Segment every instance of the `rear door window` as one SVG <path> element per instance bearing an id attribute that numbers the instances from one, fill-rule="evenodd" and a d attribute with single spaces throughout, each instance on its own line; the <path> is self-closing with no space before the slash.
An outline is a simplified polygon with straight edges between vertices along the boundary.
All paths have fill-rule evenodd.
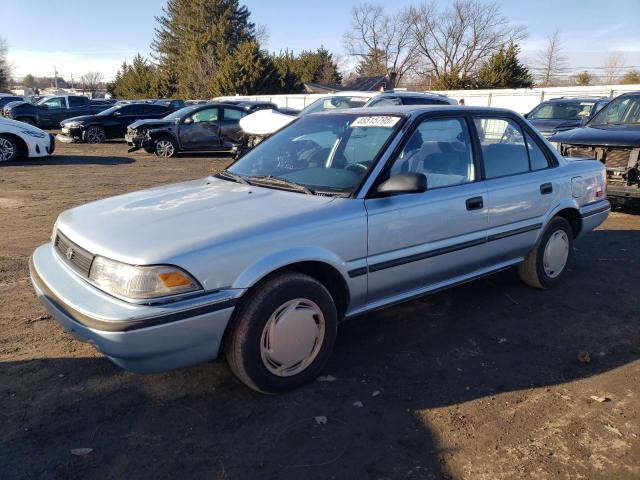
<path id="1" fill-rule="evenodd" d="M 484 163 L 486 178 L 489 179 L 529 172 L 530 168 L 527 148 L 521 128 L 513 119 L 495 118 L 475 118 L 474 120 L 481 146 Z"/>
<path id="2" fill-rule="evenodd" d="M 79 97 L 69 97 L 69 104 L 70 108 L 79 107 L 83 107 L 86 103 L 86 102 L 85 98 Z"/>
<path id="3" fill-rule="evenodd" d="M 224 108 L 223 123 L 228 124 L 232 124 L 237 123 L 244 115 L 245 117 L 245 112 L 237 109 L 229 108 Z"/>

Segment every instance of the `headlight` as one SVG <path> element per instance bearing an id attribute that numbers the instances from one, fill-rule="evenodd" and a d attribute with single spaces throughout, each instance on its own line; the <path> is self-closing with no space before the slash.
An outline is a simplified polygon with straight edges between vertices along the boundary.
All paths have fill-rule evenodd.
<path id="1" fill-rule="evenodd" d="M 37 138 L 45 138 L 47 134 L 46 133 L 33 130 L 32 130 L 25 129 L 21 130 L 21 133 Z"/>
<path id="2" fill-rule="evenodd" d="M 78 122 L 67 122 L 69 123 L 64 123 L 62 126 L 65 128 L 81 128 L 82 126 L 82 124 Z"/>
<path id="3" fill-rule="evenodd" d="M 134 266 L 97 256 L 92 262 L 89 278 L 95 284 L 109 293 L 131 299 L 149 299 L 197 291 L 201 289 L 200 285 L 186 272 L 176 267 L 170 266 Z"/>

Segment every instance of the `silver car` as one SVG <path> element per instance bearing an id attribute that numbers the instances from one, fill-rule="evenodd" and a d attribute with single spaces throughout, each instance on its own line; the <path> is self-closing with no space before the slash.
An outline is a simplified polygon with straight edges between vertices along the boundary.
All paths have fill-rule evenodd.
<path id="1" fill-rule="evenodd" d="M 211 360 L 224 353 L 232 370 L 248 387 L 271 394 L 295 387 L 318 377 L 332 352 L 339 320 L 438 291 L 507 268 L 516 266 L 524 283 L 542 289 L 555 286 L 564 276 L 574 241 L 602 223 L 609 213 L 603 164 L 595 161 L 569 161 L 560 156 L 520 115 L 503 109 L 423 106 L 349 110 L 303 116 L 255 148 L 226 170 L 200 180 L 164 186 L 101 200 L 63 212 L 54 226 L 51 242 L 36 249 L 30 263 L 32 282 L 41 301 L 62 326 L 79 339 L 90 342 L 119 366 L 137 372 L 156 372 Z"/>

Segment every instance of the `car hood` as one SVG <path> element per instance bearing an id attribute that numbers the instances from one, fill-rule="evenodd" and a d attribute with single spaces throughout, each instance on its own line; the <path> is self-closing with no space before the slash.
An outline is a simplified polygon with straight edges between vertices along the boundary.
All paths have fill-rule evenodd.
<path id="1" fill-rule="evenodd" d="M 262 136 L 270 135 L 287 125 L 297 118 L 296 116 L 284 114 L 280 112 L 270 109 L 260 110 L 240 119 L 239 123 L 242 130 L 249 135 Z"/>
<path id="2" fill-rule="evenodd" d="M 96 115 L 84 115 L 82 116 L 72 117 L 64 120 L 61 122 L 61 126 L 62 125 L 74 122 L 87 122 L 97 120 L 99 120 L 105 117 L 101 117 Z"/>
<path id="3" fill-rule="evenodd" d="M 609 125 L 601 127 L 588 126 L 557 133 L 548 140 L 550 141 L 571 144 L 583 145 L 640 147 L 640 127 L 631 127 L 623 125 Z"/>
<path id="4" fill-rule="evenodd" d="M 245 238 L 254 238 L 262 233 L 271 232 L 301 221 L 311 213 L 333 201 L 334 197 L 316 196 L 242 184 L 210 177 L 203 179 L 153 188 L 97 201 L 65 211 L 59 217 L 57 223 L 58 229 L 74 242 L 92 253 L 132 264 L 170 263 L 173 258 L 196 251 Z"/>
<path id="5" fill-rule="evenodd" d="M 16 128 L 33 130 L 45 133 L 39 128 L 21 121 L 14 120 L 6 118 L 0 117 L 0 126 L 4 126 Z"/>
<path id="6" fill-rule="evenodd" d="M 129 128 L 136 129 L 142 126 L 157 126 L 157 127 L 173 125 L 175 122 L 168 120 L 146 119 L 148 120 L 138 120 L 129 125 Z"/>
<path id="7" fill-rule="evenodd" d="M 21 101 L 17 100 L 19 101 L 10 102 L 6 104 L 3 108 L 6 109 L 14 109 L 24 107 L 25 105 L 33 107 L 35 107 L 35 105 L 25 101 Z"/>

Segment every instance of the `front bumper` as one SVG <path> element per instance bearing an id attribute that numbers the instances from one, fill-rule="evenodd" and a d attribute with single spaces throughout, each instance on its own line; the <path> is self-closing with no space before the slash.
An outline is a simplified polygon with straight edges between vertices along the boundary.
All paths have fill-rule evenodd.
<path id="1" fill-rule="evenodd" d="M 125 141 L 131 148 L 127 151 L 131 152 L 135 151 L 141 148 L 145 148 L 150 145 L 148 140 L 145 136 L 137 134 L 131 134 L 127 133 L 125 136 Z"/>
<path id="2" fill-rule="evenodd" d="M 122 368 L 139 373 L 159 372 L 207 361 L 217 357 L 224 332 L 242 290 L 225 290 L 171 303 L 158 305 L 145 305 L 133 304 L 117 299 L 94 287 L 62 263 L 50 243 L 37 248 L 29 262 L 31 279 L 39 299 L 55 319 L 77 339 L 88 342 Z"/>

